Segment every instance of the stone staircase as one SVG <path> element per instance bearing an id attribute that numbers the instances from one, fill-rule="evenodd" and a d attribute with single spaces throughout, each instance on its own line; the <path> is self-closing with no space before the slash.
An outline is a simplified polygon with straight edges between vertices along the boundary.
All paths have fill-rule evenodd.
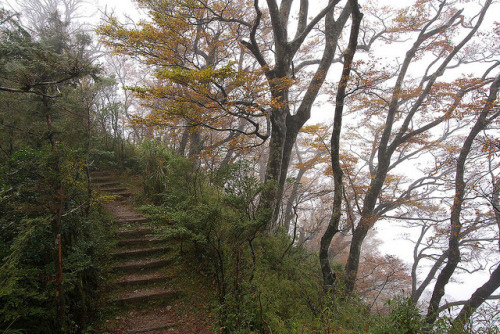
<path id="1" fill-rule="evenodd" d="M 172 289 L 169 285 L 170 276 L 167 269 L 171 262 L 169 255 L 170 248 L 166 242 L 155 237 L 153 229 L 149 226 L 148 221 L 144 216 L 133 209 L 133 193 L 108 171 L 99 171 L 91 173 L 91 179 L 94 189 L 103 195 L 112 196 L 113 200 L 105 202 L 104 206 L 114 218 L 116 226 L 116 247 L 111 255 L 112 261 L 109 267 L 109 274 L 111 278 L 109 284 L 110 288 L 105 299 L 107 305 L 117 309 L 112 319 L 107 320 L 102 333 L 142 333 L 151 334 L 170 333 L 178 325 L 169 316 L 170 304 L 180 295 L 180 291 Z"/>

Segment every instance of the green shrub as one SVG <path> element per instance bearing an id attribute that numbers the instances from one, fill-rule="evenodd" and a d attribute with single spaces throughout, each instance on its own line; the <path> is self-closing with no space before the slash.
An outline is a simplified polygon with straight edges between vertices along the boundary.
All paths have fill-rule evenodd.
<path id="1" fill-rule="evenodd" d="M 0 329 L 18 330 L 23 329 L 30 333 L 44 333 L 57 332 L 55 302 L 55 236 L 58 231 L 55 226 L 54 209 L 58 204 L 57 186 L 62 183 L 65 198 L 60 230 L 62 242 L 63 268 L 63 282 L 67 328 L 67 332 L 77 333 L 82 332 L 96 311 L 97 288 L 101 273 L 98 263 L 106 253 L 103 249 L 106 245 L 104 238 L 108 227 L 96 207 L 92 207 L 87 188 L 84 158 L 81 151 L 62 149 L 58 152 L 39 150 L 23 150 L 15 153 L 1 166 L 0 175 L 0 209 L 2 213 L 0 221 L 0 254 L 2 261 L 0 265 Z M 57 162 L 59 171 L 53 169 Z"/>
<path id="2" fill-rule="evenodd" d="M 179 157 L 154 141 L 143 144 L 144 181 L 146 193 L 154 202 L 141 207 L 163 237 L 181 240 L 185 247 L 185 259 L 199 261 L 195 266 L 211 273 L 216 284 L 215 307 L 218 323 L 216 331 L 226 333 L 370 333 L 377 334 L 450 333 L 449 321 L 442 319 L 432 326 L 427 325 L 419 311 L 407 298 L 400 297 L 388 302 L 391 312 L 387 315 L 373 315 L 367 306 L 354 295 L 344 293 L 342 289 L 342 265 L 334 264 L 339 282 L 334 291 L 324 294 L 318 258 L 299 245 L 292 243 L 292 238 L 282 231 L 271 235 L 259 231 L 259 217 L 254 210 L 262 185 L 253 177 L 251 163 L 247 161 L 241 161 L 208 173 L 203 172 L 197 164 L 184 157 Z"/>
<path id="3" fill-rule="evenodd" d="M 375 334 L 388 334 L 392 333 L 411 334 L 415 334 L 420 333 L 425 330 L 430 330 L 429 326 L 425 324 L 424 318 L 423 318 L 415 304 L 413 304 L 409 298 L 399 297 L 387 302 L 391 309 L 390 313 L 372 332 Z"/>
<path id="4" fill-rule="evenodd" d="M 218 305 L 215 309 L 218 321 L 218 331 L 229 333 L 301 333 L 306 329 L 315 327 L 316 318 L 313 309 L 317 309 L 321 291 L 320 279 L 316 258 L 300 247 L 292 246 L 290 237 L 284 233 L 272 237 L 258 232 L 259 224 L 252 209 L 262 186 L 252 175 L 251 162 L 241 161 L 209 173 L 202 172 L 198 166 L 186 158 L 177 156 L 148 142 L 142 149 L 146 150 L 144 162 L 148 167 L 144 176 L 145 184 L 149 182 L 149 195 L 156 204 L 141 206 L 163 237 L 179 239 L 191 245 L 189 255 L 204 264 L 213 277 L 217 288 L 215 299 Z"/>

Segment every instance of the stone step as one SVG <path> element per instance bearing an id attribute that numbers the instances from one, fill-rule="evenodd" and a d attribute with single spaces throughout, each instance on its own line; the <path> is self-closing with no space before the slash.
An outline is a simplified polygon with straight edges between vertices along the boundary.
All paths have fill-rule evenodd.
<path id="1" fill-rule="evenodd" d="M 124 292 L 112 299 L 113 303 L 121 305 L 132 304 L 160 300 L 167 303 L 175 299 L 180 295 L 179 291 L 168 288 L 160 287 L 152 287 L 154 288 L 139 289 L 137 290 Z"/>
<path id="2" fill-rule="evenodd" d="M 142 216 L 119 216 L 121 217 L 117 217 L 116 221 L 119 223 L 127 224 L 128 223 L 144 223 L 149 221 L 148 219 Z"/>
<path id="3" fill-rule="evenodd" d="M 169 247 L 151 247 L 149 248 L 129 249 L 121 251 L 116 252 L 111 255 L 115 258 L 121 258 L 121 259 L 133 257 L 147 256 L 152 255 L 164 253 L 165 253 L 172 249 Z"/>
<path id="4" fill-rule="evenodd" d="M 120 193 L 124 192 L 128 192 L 128 188 L 124 187 L 111 187 L 107 188 L 100 188 L 100 191 L 104 192 L 117 194 Z"/>
<path id="5" fill-rule="evenodd" d="M 124 275 L 112 282 L 112 284 L 120 286 L 142 285 L 154 283 L 164 282 L 172 278 L 171 276 L 168 276 L 161 273 L 148 273 L 146 274 L 136 274 Z"/>
<path id="6" fill-rule="evenodd" d="M 109 196 L 114 196 L 114 197 L 113 201 L 119 203 L 124 202 L 130 198 L 133 194 L 132 193 L 127 191 L 122 191 L 124 192 L 106 192 L 106 195 Z"/>
<path id="7" fill-rule="evenodd" d="M 128 191 L 125 191 L 121 192 L 113 192 L 111 193 L 110 191 L 110 195 L 113 195 L 119 197 L 117 198 L 122 198 L 124 199 L 129 197 L 132 196 L 132 193 Z"/>
<path id="8" fill-rule="evenodd" d="M 117 244 L 119 246 L 146 246 L 146 247 L 151 245 L 163 243 L 165 242 L 165 240 L 153 238 L 154 237 L 141 237 L 143 238 L 123 239 L 118 241 Z"/>
<path id="9" fill-rule="evenodd" d="M 93 177 L 100 177 L 107 176 L 107 177 L 111 176 L 111 172 L 106 170 L 93 170 L 95 171 L 90 171 L 90 176 Z"/>
<path id="10" fill-rule="evenodd" d="M 138 272 L 142 270 L 146 270 L 150 269 L 161 268 L 167 266 L 171 263 L 171 259 L 157 259 L 153 260 L 141 260 L 131 261 L 125 262 L 118 264 L 112 268 L 113 271 L 132 272 Z"/>
<path id="11" fill-rule="evenodd" d="M 109 188 L 113 187 L 117 187 L 121 185 L 121 183 L 120 182 L 111 180 L 112 181 L 104 182 L 97 182 L 99 183 L 93 182 L 93 185 L 98 187 L 103 188 L 107 187 Z M 100 190 L 102 190 L 101 188 Z"/>
<path id="12" fill-rule="evenodd" d="M 129 198 L 132 196 L 131 194 L 122 196 L 123 195 L 119 194 L 113 199 L 113 202 L 118 203 L 127 203 L 129 202 Z"/>
<path id="13" fill-rule="evenodd" d="M 152 229 L 148 228 L 136 228 L 138 229 L 130 230 L 118 230 L 116 233 L 117 237 L 120 238 L 125 239 L 123 238 L 138 237 L 145 236 L 153 233 L 154 232 Z"/>
<path id="14" fill-rule="evenodd" d="M 92 177 L 91 175 L 91 183 L 94 184 L 99 183 L 112 182 L 116 182 L 116 180 L 114 177 L 110 176 L 102 176 Z"/>

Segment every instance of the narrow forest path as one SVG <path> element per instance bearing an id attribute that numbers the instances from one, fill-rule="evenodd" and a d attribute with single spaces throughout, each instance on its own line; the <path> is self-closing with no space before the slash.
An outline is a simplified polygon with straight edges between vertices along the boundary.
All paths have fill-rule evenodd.
<path id="1" fill-rule="evenodd" d="M 175 252 L 168 242 L 154 235 L 154 230 L 146 218 L 133 208 L 134 194 L 129 187 L 122 185 L 118 178 L 108 171 L 92 172 L 91 178 L 93 187 L 102 194 L 113 196 L 113 200 L 105 202 L 104 207 L 113 217 L 116 227 L 114 238 L 115 247 L 111 255 L 113 261 L 109 265 L 109 279 L 108 290 L 103 298 L 104 304 L 108 318 L 104 320 L 99 333 L 119 334 L 130 333 L 159 334 L 164 333 L 212 333 L 206 329 L 204 311 L 193 307 L 192 293 L 184 291 L 173 283 L 178 273 L 174 264 Z M 182 277 L 180 281 L 186 280 Z"/>

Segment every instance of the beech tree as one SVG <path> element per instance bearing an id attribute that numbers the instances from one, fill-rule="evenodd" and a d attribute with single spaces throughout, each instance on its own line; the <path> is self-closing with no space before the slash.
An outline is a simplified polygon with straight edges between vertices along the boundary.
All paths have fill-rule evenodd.
<path id="1" fill-rule="evenodd" d="M 52 19 L 53 13 L 58 13 L 61 22 L 65 23 L 67 31 L 78 32 L 79 28 L 75 27 L 70 27 L 71 24 L 76 24 L 76 20 L 82 17 L 80 8 L 84 4 L 84 0 L 48 0 L 44 1 L 38 0 L 24 0 L 24 1 L 16 3 L 16 10 L 23 13 L 23 20 L 25 25 L 32 35 L 38 35 L 43 31 L 46 22 Z"/>
<path id="2" fill-rule="evenodd" d="M 228 142 L 243 133 L 254 134 L 262 139 L 268 138 L 257 119 L 264 117 L 256 100 L 263 97 L 252 91 L 259 91 L 258 83 L 249 81 L 241 47 L 238 43 L 238 37 L 242 34 L 241 29 L 231 21 L 227 22 L 216 15 L 220 11 L 226 15 L 235 15 L 234 21 L 244 16 L 244 8 L 236 4 L 232 7 L 215 2 L 220 8 L 213 9 L 201 2 L 169 1 L 145 1 L 140 4 L 149 9 L 152 17 L 152 23 L 142 22 L 139 27 L 130 29 L 118 23 L 116 19 L 110 18 L 107 25 L 100 28 L 99 32 L 108 38 L 105 43 L 113 47 L 115 51 L 143 57 L 144 63 L 155 67 L 154 80 L 149 85 L 131 89 L 152 108 L 152 113 L 143 118 L 137 118 L 136 124 L 141 123 L 151 127 L 161 128 L 168 127 L 180 130 L 181 139 L 178 150 L 182 155 L 189 146 L 189 155 L 193 157 L 199 155 L 206 144 L 202 135 L 203 128 L 227 134 L 221 141 Z M 229 14 L 225 13 L 224 9 L 229 10 Z"/>
<path id="3" fill-rule="evenodd" d="M 417 203 L 420 191 L 434 181 L 434 172 L 409 180 L 396 174 L 397 167 L 422 155 L 441 143 L 448 134 L 447 126 L 453 126 L 450 121 L 469 111 L 467 103 L 462 99 L 492 81 L 487 75 L 483 78 L 460 78 L 450 83 L 439 79 L 446 72 L 468 63 L 491 59 L 493 54 L 474 53 L 466 47 L 477 32 L 491 3 L 486 1 L 478 13 L 474 13 L 470 22 L 461 26 L 464 11 L 454 9 L 453 4 L 444 2 L 438 4 L 422 1 L 410 9 L 402 9 L 396 18 L 396 25 L 386 31 L 393 38 L 408 33 L 413 42 L 401 63 L 392 74 L 390 69 L 381 68 L 377 70 L 371 62 L 361 61 L 356 68 L 356 75 L 352 80 L 351 91 L 360 92 L 351 104 L 351 112 L 362 111 L 370 121 L 367 132 L 358 131 L 358 142 L 364 141 L 370 131 L 373 136 L 363 149 L 366 155 L 360 154 L 356 181 L 351 174 L 348 178 L 355 202 L 350 206 L 357 209 L 358 220 L 354 228 L 349 257 L 345 267 L 348 275 L 347 289 L 352 291 L 355 285 L 361 248 L 368 231 L 380 218 L 405 204 Z M 450 34 L 460 29 L 465 30 L 460 39 L 454 41 Z M 361 175 L 366 175 L 369 182 L 365 186 Z M 420 70 L 414 73 L 409 66 L 418 66 Z M 363 71 L 362 67 L 368 69 L 375 72 Z M 438 128 L 440 132 L 430 132 Z"/>
<path id="4" fill-rule="evenodd" d="M 255 31 L 260 23 L 261 14 L 257 0 L 254 5 L 257 15 L 250 37 L 250 43 L 244 43 L 257 60 L 260 66 L 267 69 L 265 73 L 269 86 L 272 99 L 279 102 L 279 106 L 272 106 L 270 114 L 271 130 L 269 157 L 266 173 L 266 182 L 268 186 L 262 195 L 262 204 L 259 209 L 267 212 L 267 218 L 263 218 L 271 228 L 278 216 L 283 186 L 286 179 L 291 153 L 298 134 L 301 128 L 310 117 L 312 106 L 326 77 L 328 71 L 334 59 L 335 53 L 341 33 L 352 10 L 353 3 L 346 4 L 336 19 L 334 15 L 334 9 L 339 2 L 332 1 L 311 21 L 307 23 L 309 1 L 301 1 L 298 25 L 295 36 L 291 41 L 288 40 L 289 18 L 292 1 L 283 1 L 278 9 L 276 1 L 267 1 L 271 23 L 273 28 L 275 54 L 273 67 L 265 58 L 255 39 Z M 325 20 L 325 45 L 319 63 L 294 114 L 290 107 L 289 88 L 278 85 L 275 83 L 294 75 L 294 65 L 293 60 L 313 28 L 324 16 Z M 296 66 L 301 69 L 302 64 Z"/>
<path id="5" fill-rule="evenodd" d="M 351 12 L 351 5 L 347 2 L 343 8 L 336 10 L 341 1 L 330 1 L 310 20 L 309 0 L 300 1 L 297 21 L 293 21 L 291 15 L 293 0 L 278 2 L 269 0 L 264 10 L 257 0 L 252 7 L 232 1 L 189 2 L 177 1 L 164 2 L 156 1 L 142 1 L 141 5 L 151 10 L 152 23 L 142 23 L 138 29 L 126 29 L 114 19 L 100 29 L 101 34 L 108 36 L 107 43 L 119 52 L 142 55 L 151 65 L 159 66 L 167 69 L 157 72 L 157 78 L 174 84 L 147 88 L 140 90 L 142 97 L 169 96 L 171 105 L 156 105 L 157 119 L 149 118 L 155 125 L 168 124 L 168 119 L 159 115 L 179 115 L 192 122 L 186 126 L 202 125 L 217 131 L 221 130 L 255 136 L 263 140 L 269 139 L 269 150 L 265 181 L 267 185 L 261 196 L 260 212 L 264 214 L 261 222 L 270 230 L 275 228 L 292 150 L 300 129 L 310 117 L 313 105 L 334 59 L 340 37 Z M 318 58 L 311 57 L 311 42 L 318 36 L 324 41 L 322 51 L 317 52 Z M 317 34 L 316 29 L 320 23 L 324 33 Z M 296 26 L 294 36 L 290 32 L 292 26 Z M 198 134 L 195 130 L 191 132 L 192 138 Z M 239 127 L 242 118 L 244 122 L 244 128 Z M 159 36 L 159 31 L 170 32 Z M 178 108 L 186 103 L 190 107 Z M 313 72 L 305 71 L 312 66 Z M 302 83 L 297 84 L 298 77 Z"/>
<path id="6" fill-rule="evenodd" d="M 104 59 L 103 67 L 107 75 L 111 77 L 119 88 L 120 94 L 113 99 L 119 101 L 122 110 L 121 117 L 122 126 L 132 130 L 128 135 L 128 139 L 137 144 L 146 138 L 147 132 L 146 127 L 139 124 L 135 127 L 131 122 L 134 117 L 142 117 L 146 112 L 146 107 L 141 105 L 141 101 L 134 96 L 132 91 L 125 88 L 139 85 L 148 80 L 148 69 L 136 61 L 128 57 L 114 54 L 110 51 L 104 53 Z M 111 93 L 116 94 L 116 92 Z"/>
<path id="7" fill-rule="evenodd" d="M 498 165 L 492 161 L 494 155 L 493 151 L 483 144 L 490 141 L 494 138 L 495 128 L 490 126 L 483 133 L 482 138 L 478 138 L 472 147 L 467 160 L 467 171 L 463 179 L 467 179 L 461 215 L 461 228 L 459 246 L 461 260 L 455 271 L 462 278 L 472 273 L 493 271 L 496 263 L 490 259 L 495 259 L 498 248 L 498 226 L 495 216 L 495 180 L 498 176 Z M 424 292 L 436 278 L 439 271 L 447 263 L 448 257 L 449 230 L 448 226 L 449 214 L 453 206 L 454 197 L 453 184 L 455 183 L 453 169 L 445 168 L 447 172 L 439 177 L 440 182 L 435 185 L 429 199 L 425 205 L 428 209 L 415 212 L 412 218 L 408 218 L 407 226 L 419 230 L 413 241 L 415 243 L 413 255 L 411 300 L 415 303 L 420 301 Z M 440 312 L 448 308 L 463 305 L 463 301 L 448 302 L 438 307 Z M 449 143 L 444 147 L 455 152 L 459 152 L 462 145 L 458 140 L 454 147 Z M 441 161 L 449 161 L 450 168 L 454 160 L 443 155 Z"/>
<path id="8" fill-rule="evenodd" d="M 381 219 L 405 219 L 417 221 L 423 217 L 436 216 L 422 226 L 422 233 L 436 227 L 433 241 L 441 237 L 452 245 L 455 255 L 451 256 L 451 246 L 438 255 L 427 258 L 434 261 L 427 276 L 417 288 L 414 269 L 414 283 L 412 297 L 415 302 L 435 276 L 440 271 L 426 319 L 432 324 L 443 307 L 439 305 L 446 285 L 456 269 L 461 254 L 473 254 L 472 249 L 482 242 L 491 242 L 493 237 L 484 235 L 489 228 L 480 229 L 491 224 L 474 224 L 474 219 L 465 225 L 463 213 L 459 228 L 454 229 L 455 237 L 451 237 L 443 226 L 446 216 L 446 206 L 436 215 L 432 211 L 439 211 L 439 198 L 445 201 L 451 189 L 447 186 L 451 170 L 461 169 L 459 154 L 463 148 L 463 132 L 478 121 L 480 110 L 492 109 L 491 122 L 496 118 L 496 72 L 498 68 L 497 54 L 494 49 L 488 49 L 489 37 L 480 42 L 475 38 L 491 3 L 487 2 L 468 18 L 464 15 L 464 11 L 455 9 L 451 3 L 442 2 L 437 5 L 431 2 L 417 2 L 416 9 L 402 9 L 396 19 L 396 26 L 388 27 L 384 34 L 392 41 L 406 34 L 414 39 L 401 64 L 393 68 L 380 66 L 377 61 L 357 60 L 348 90 L 351 95 L 349 116 L 362 116 L 359 123 L 346 126 L 347 134 L 343 137 L 344 152 L 332 154 L 332 162 L 337 192 L 331 221 L 323 238 L 321 258 L 325 285 L 330 287 L 335 281 L 334 272 L 328 268 L 328 249 L 333 236 L 341 230 L 343 225 L 351 226 L 353 234 L 346 266 L 348 291 L 354 290 L 358 276 L 361 248 L 369 230 Z M 466 305 L 455 323 L 463 325 L 477 305 L 496 289 L 497 265 L 493 264 L 490 279 L 468 300 L 456 305 Z M 470 63 L 483 64 L 480 71 L 454 79 L 444 78 L 446 72 L 452 77 L 456 68 L 464 68 Z M 397 169 L 408 167 L 410 163 L 425 165 L 430 162 L 425 168 L 416 168 L 416 175 L 400 175 Z M 471 189 L 479 187 L 478 181 L 485 172 L 473 178 L 469 175 L 464 182 Z M 495 140 L 483 136 L 482 141 L 489 148 Z M 463 195 L 463 188 L 450 197 L 455 201 L 459 192 Z M 468 162 L 468 169 L 476 171 L 475 165 Z M 457 204 L 451 203 L 452 216 Z M 419 70 L 408 70 L 415 65 Z M 487 129 L 492 123 L 482 124 Z M 473 149 L 481 151 L 480 144 Z M 343 173 L 347 178 L 342 181 Z"/>
<path id="9" fill-rule="evenodd" d="M 429 304 L 426 320 L 430 323 L 434 322 L 438 315 L 438 308 L 446 286 L 457 267 L 460 261 L 460 244 L 463 226 L 461 213 L 464 205 L 467 184 L 465 178 L 465 171 L 467 160 L 477 136 L 488 127 L 488 125 L 500 116 L 500 112 L 498 102 L 498 91 L 500 87 L 500 75 L 498 75 L 491 84 L 488 96 L 483 103 L 482 109 L 477 117 L 464 142 L 459 154 L 456 164 L 455 182 L 455 193 L 450 217 L 449 242 L 448 249 L 446 250 L 447 262 L 438 275 Z M 500 286 L 500 269 L 498 266 L 491 274 L 491 279 L 481 287 L 476 292 L 465 305 L 455 321 L 457 323 L 466 321 L 471 315 L 474 309 L 480 306 L 482 302 Z"/>
<path id="10" fill-rule="evenodd" d="M 325 287 L 332 286 L 336 280 L 328 257 L 328 252 L 333 236 L 338 232 L 342 213 L 343 191 L 343 171 L 341 166 L 340 147 L 340 138 L 342 126 L 343 112 L 345 99 L 347 95 L 347 86 L 351 71 L 351 68 L 358 43 L 358 38 L 362 16 L 356 1 L 353 1 L 351 6 L 353 9 L 353 21 L 347 50 L 345 54 L 344 64 L 335 101 L 335 110 L 333 128 L 330 143 L 330 148 L 331 160 L 334 182 L 334 192 L 333 205 L 331 217 L 326 230 L 322 236 L 319 254 L 324 283 Z"/>

